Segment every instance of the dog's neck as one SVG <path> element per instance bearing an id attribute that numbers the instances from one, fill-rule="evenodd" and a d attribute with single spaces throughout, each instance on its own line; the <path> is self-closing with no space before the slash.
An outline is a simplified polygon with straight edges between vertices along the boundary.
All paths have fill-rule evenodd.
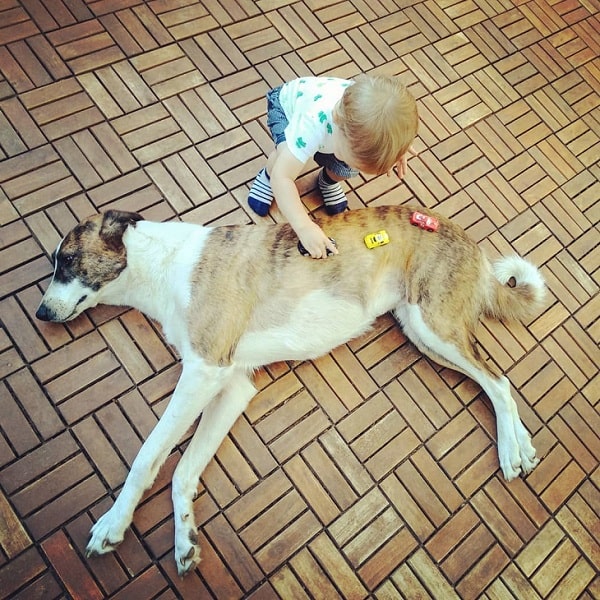
<path id="1" fill-rule="evenodd" d="M 175 312 L 180 313 L 186 308 L 189 301 L 190 291 L 189 283 L 190 255 L 198 257 L 209 229 L 200 226 L 176 222 L 159 224 L 147 221 L 142 221 L 126 230 L 123 239 L 128 265 L 118 278 L 106 285 L 100 301 L 104 303 L 126 305 L 137 309 L 166 327 Z M 171 290 L 169 294 L 160 293 L 163 290 Z M 184 287 L 181 282 L 189 282 Z"/>

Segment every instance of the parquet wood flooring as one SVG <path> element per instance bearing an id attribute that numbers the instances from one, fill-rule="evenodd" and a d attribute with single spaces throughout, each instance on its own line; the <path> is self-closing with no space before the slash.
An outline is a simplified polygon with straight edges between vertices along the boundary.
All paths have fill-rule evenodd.
<path id="1" fill-rule="evenodd" d="M 596 0 L 329 0 L 174 0 L 1 0 L 0 5 L 0 583 L 0 598 L 148 599 L 409 598 L 509 600 L 600 598 L 600 3 Z M 265 92 L 284 81 L 305 74 L 353 77 L 363 71 L 400 75 L 417 98 L 422 123 L 405 182 L 361 176 L 348 182 L 349 207 L 412 202 L 433 208 L 459 222 L 490 256 L 517 251 L 540 267 L 551 291 L 545 309 L 527 325 L 482 324 L 479 334 L 482 354 L 505 371 L 542 462 L 530 475 L 506 484 L 499 472 L 492 407 L 475 383 L 420 356 L 387 315 L 368 333 L 314 362 L 272 364 L 255 374 L 259 393 L 235 426 L 201 479 L 195 508 L 203 559 L 184 580 L 175 573 L 169 481 L 187 438 L 173 452 L 135 514 L 133 526 L 115 554 L 87 559 L 84 552 L 90 526 L 112 503 L 139 448 L 165 408 L 180 371 L 177 358 L 154 323 L 133 310 L 98 307 L 65 326 L 42 324 L 33 315 L 52 272 L 50 256 L 60 238 L 81 218 L 112 207 L 133 210 L 153 220 L 177 219 L 211 225 L 259 222 L 246 203 L 249 186 L 272 146 L 265 124 Z M 297 181 L 308 210 L 322 211 L 314 186 L 314 167 Z"/>

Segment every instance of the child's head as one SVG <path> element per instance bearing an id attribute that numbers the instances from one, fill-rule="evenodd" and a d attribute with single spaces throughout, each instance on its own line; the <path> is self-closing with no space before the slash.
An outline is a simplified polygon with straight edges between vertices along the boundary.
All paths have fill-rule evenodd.
<path id="1" fill-rule="evenodd" d="M 335 122 L 348 142 L 354 159 L 357 164 L 351 165 L 361 171 L 371 174 L 382 174 L 388 172 L 406 152 L 416 137 L 418 126 L 418 117 L 415 99 L 397 77 L 378 75 L 361 75 L 356 78 L 354 83 L 346 89 L 342 98 L 337 105 L 334 117 Z"/>

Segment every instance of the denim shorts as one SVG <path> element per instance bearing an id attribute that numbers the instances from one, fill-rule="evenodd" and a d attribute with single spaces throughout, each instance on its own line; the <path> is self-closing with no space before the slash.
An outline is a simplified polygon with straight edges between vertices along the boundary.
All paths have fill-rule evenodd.
<path id="1" fill-rule="evenodd" d="M 270 131 L 276 146 L 286 140 L 285 134 L 285 130 L 288 124 L 288 120 L 282 107 L 279 101 L 279 94 L 282 86 L 278 86 L 267 93 L 267 125 Z M 334 154 L 329 154 L 317 152 L 314 156 L 315 162 L 320 166 L 324 167 L 337 176 L 345 179 L 357 176 L 360 172 L 348 166 L 345 162 L 336 158 Z"/>

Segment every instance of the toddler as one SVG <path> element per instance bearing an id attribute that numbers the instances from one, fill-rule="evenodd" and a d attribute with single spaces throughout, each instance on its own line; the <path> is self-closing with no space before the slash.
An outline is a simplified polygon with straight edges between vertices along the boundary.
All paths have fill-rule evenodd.
<path id="1" fill-rule="evenodd" d="M 304 77 L 286 83 L 267 93 L 267 123 L 275 143 L 275 150 L 269 155 L 266 167 L 259 172 L 250 190 L 248 201 L 250 207 L 261 216 L 267 215 L 272 200 L 276 196 L 279 208 L 298 236 L 303 246 L 313 258 L 325 258 L 328 252 L 337 253 L 336 247 L 303 208 L 295 182 L 310 157 L 322 168 L 318 176 L 318 183 L 328 214 L 338 214 L 347 208 L 347 200 L 339 182 L 363 172 L 370 175 L 389 174 L 394 168 L 401 179 L 406 171 L 407 154 L 417 133 L 418 119 L 415 99 L 396 77 L 377 75 L 360 75 L 354 81 L 330 77 Z"/>

